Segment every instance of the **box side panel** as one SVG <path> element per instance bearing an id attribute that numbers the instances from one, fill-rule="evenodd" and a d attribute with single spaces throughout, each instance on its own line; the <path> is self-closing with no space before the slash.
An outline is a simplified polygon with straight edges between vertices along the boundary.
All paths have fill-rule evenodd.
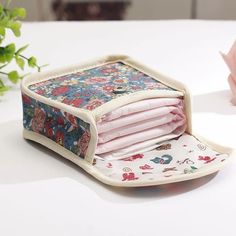
<path id="1" fill-rule="evenodd" d="M 90 128 L 90 124 L 85 122 L 81 119 L 60 109 L 53 107 L 38 101 L 30 97 L 25 94 L 22 94 L 23 106 L 23 124 L 25 129 L 38 133 L 45 136 L 50 139 L 82 158 L 84 158 L 86 154 L 91 137 Z"/>

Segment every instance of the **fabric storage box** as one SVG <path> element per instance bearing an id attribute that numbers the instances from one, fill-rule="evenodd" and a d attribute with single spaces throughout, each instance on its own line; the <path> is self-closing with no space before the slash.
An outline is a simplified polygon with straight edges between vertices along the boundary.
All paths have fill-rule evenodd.
<path id="1" fill-rule="evenodd" d="M 97 179 L 108 185 L 129 187 L 157 185 L 197 178 L 218 171 L 230 158 L 233 154 L 233 150 L 213 143 L 193 134 L 191 122 L 191 108 L 189 92 L 184 85 L 165 76 L 149 68 L 126 56 L 114 55 L 98 59 L 87 63 L 49 72 L 35 74 L 23 79 L 22 85 L 24 138 L 38 142 L 78 165 Z"/>

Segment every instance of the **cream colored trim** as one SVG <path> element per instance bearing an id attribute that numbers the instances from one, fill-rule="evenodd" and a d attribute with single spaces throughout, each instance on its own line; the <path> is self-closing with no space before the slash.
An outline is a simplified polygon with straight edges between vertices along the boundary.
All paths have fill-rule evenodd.
<path id="1" fill-rule="evenodd" d="M 195 132 L 194 133 L 193 131 L 192 136 L 196 137 L 199 141 L 207 145 L 207 146 L 213 150 L 214 150 L 221 153 L 230 154 L 234 152 L 236 152 L 233 148 L 220 145 L 215 143 L 200 135 Z"/>
<path id="2" fill-rule="evenodd" d="M 201 177 L 216 172 L 222 168 L 231 158 L 229 157 L 226 161 L 218 163 L 214 165 L 201 168 L 201 171 L 189 174 L 175 176 L 174 178 L 164 178 L 153 181 L 149 181 L 125 182 L 114 180 L 106 176 L 95 167 L 85 160 L 79 157 L 63 147 L 53 141 L 42 135 L 28 130 L 24 130 L 23 133 L 24 138 L 34 141 L 43 145 L 50 149 L 59 154 L 63 157 L 71 161 L 79 166 L 94 177 L 100 181 L 106 184 L 114 186 L 123 187 L 129 187 L 148 186 L 159 185 L 177 182 L 184 181 Z M 236 155 L 235 149 L 234 150 L 220 146 L 204 139 L 208 143 L 217 151 L 227 153 L 229 153 L 231 157 Z M 197 136 L 196 138 L 200 140 Z"/>

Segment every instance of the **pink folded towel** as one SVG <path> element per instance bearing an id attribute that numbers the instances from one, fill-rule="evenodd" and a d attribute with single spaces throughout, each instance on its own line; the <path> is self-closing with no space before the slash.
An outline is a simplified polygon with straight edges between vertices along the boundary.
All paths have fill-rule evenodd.
<path id="1" fill-rule="evenodd" d="M 137 144 L 142 147 L 142 142 L 145 142 L 149 140 L 153 140 L 166 135 L 183 133 L 185 129 L 185 124 L 186 122 L 183 110 L 183 101 L 179 98 L 157 98 L 155 99 L 148 99 L 132 103 L 114 110 L 103 117 L 101 121 L 97 123 L 97 127 L 99 136 L 96 154 L 101 154 L 101 156 L 107 156 L 103 154 L 114 152 L 112 151 L 118 151 L 122 153 L 122 149 Z M 178 132 L 174 131 L 178 130 Z"/>
<path id="2" fill-rule="evenodd" d="M 135 133 L 125 136 L 118 138 L 103 144 L 98 145 L 96 150 L 96 154 L 99 154 L 108 152 L 126 147 L 131 145 L 137 143 L 158 137 L 172 133 L 173 131 L 182 126 L 185 124 L 185 120 L 181 120 L 181 121 L 166 123 L 168 124 L 158 126 L 144 131 Z"/>
<path id="3" fill-rule="evenodd" d="M 175 114 L 179 114 L 181 113 L 181 109 L 180 107 L 170 106 L 164 106 L 158 108 L 147 110 L 140 112 L 128 114 L 124 116 L 122 116 L 114 120 L 108 121 L 103 121 L 97 124 L 98 134 L 103 133 L 122 127 L 142 121 L 143 122 L 152 118 L 162 117 L 163 116 L 171 113 Z"/>
<path id="4" fill-rule="evenodd" d="M 98 143 L 104 143 L 116 138 L 130 134 L 138 132 L 155 127 L 163 125 L 169 123 L 177 121 L 182 119 L 180 115 L 170 113 L 159 117 L 155 117 L 144 121 L 140 121 L 136 123 L 131 124 L 124 127 L 118 127 L 120 128 L 113 129 L 104 133 L 99 134 L 99 138 Z"/>
<path id="5" fill-rule="evenodd" d="M 105 117 L 103 117 L 103 121 L 110 121 L 119 118 L 119 117 L 128 115 L 139 112 L 149 110 L 160 107 L 169 106 L 182 105 L 182 100 L 178 98 L 157 98 L 159 99 L 153 98 L 155 99 L 147 99 L 132 103 L 129 104 L 119 108 L 105 115 Z"/>

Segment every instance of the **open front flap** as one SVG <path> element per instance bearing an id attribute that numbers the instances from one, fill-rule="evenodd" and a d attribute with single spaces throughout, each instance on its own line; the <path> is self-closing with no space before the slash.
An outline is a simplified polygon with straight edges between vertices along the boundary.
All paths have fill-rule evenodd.
<path id="1" fill-rule="evenodd" d="M 220 152 L 215 150 L 191 135 L 185 133 L 178 137 L 162 142 L 157 143 L 152 149 L 144 152 L 134 154 L 134 155 L 122 159 L 114 160 L 108 160 L 98 157 L 95 158 L 94 167 L 98 169 L 105 177 L 117 183 L 124 182 L 132 186 L 152 185 L 178 181 L 199 177 L 214 172 L 228 160 L 230 154 Z"/>
<path id="2" fill-rule="evenodd" d="M 107 180 L 118 185 L 135 186 L 153 185 L 184 180 L 212 173 L 225 163 L 229 156 L 228 150 L 221 150 L 216 147 L 208 145 L 186 131 L 187 124 L 184 106 L 183 97 L 159 98 L 146 99 L 126 105 L 120 107 L 104 115 L 101 120 L 97 122 L 98 140 L 94 162 L 94 168 Z"/>

